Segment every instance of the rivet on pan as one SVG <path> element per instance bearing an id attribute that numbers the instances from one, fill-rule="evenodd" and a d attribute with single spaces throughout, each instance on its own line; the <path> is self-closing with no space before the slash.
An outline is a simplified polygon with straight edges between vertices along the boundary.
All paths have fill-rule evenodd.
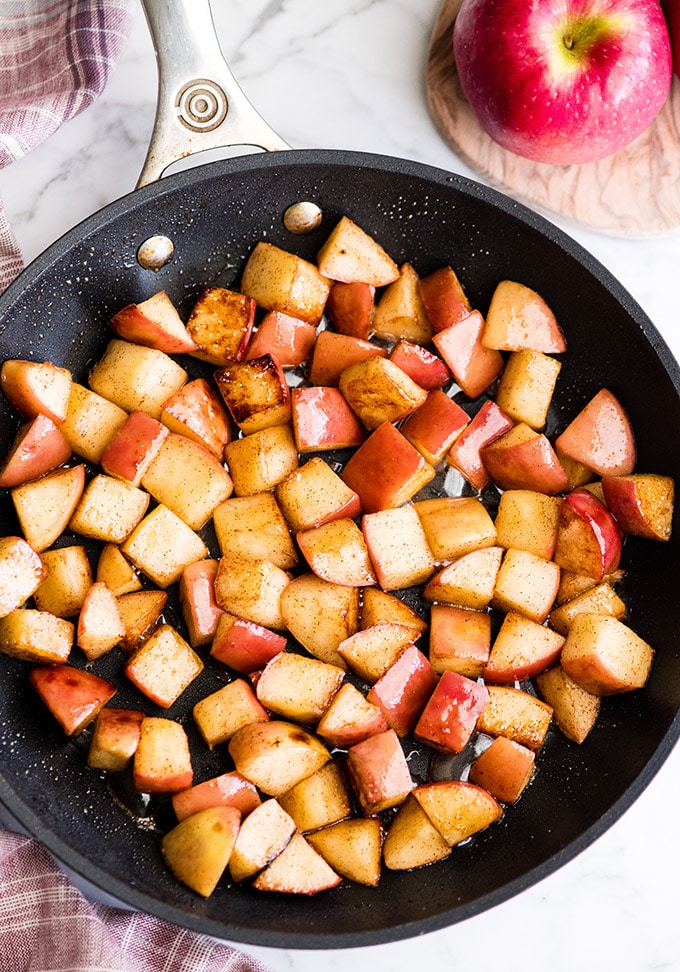
<path id="1" fill-rule="evenodd" d="M 303 235 L 310 232 L 318 227 L 321 223 L 323 217 L 321 209 L 315 203 L 308 201 L 301 201 L 291 205 L 284 213 L 283 220 L 285 227 L 292 233 L 299 235 Z"/>
<path id="2" fill-rule="evenodd" d="M 157 235 L 149 238 L 141 244 L 137 252 L 137 259 L 139 263 L 144 269 L 159 270 L 173 259 L 175 249 L 173 243 L 168 237 L 161 235 Z"/>

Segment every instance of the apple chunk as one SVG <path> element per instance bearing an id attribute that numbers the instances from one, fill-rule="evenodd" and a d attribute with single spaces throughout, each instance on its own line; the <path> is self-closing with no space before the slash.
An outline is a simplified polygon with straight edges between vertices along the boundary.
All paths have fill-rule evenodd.
<path id="1" fill-rule="evenodd" d="M 301 727 L 283 720 L 272 720 L 267 722 L 253 723 L 242 728 L 229 740 L 228 749 L 238 772 L 265 793 L 271 796 L 278 797 L 290 789 L 301 780 L 310 775 L 331 759 L 330 752 L 318 738 Z"/>
<path id="2" fill-rule="evenodd" d="M 397 265 L 374 238 L 346 216 L 342 216 L 317 255 L 317 268 L 324 277 L 347 283 L 359 281 L 378 287 L 388 285 L 399 278 L 399 269 Z"/>
<path id="3" fill-rule="evenodd" d="M 429 783 L 414 788 L 413 795 L 440 833 L 449 846 L 455 846 L 488 826 L 502 816 L 502 809 L 494 797 L 481 787 L 461 780 L 452 780 Z"/>
<path id="4" fill-rule="evenodd" d="M 664 541 L 670 540 L 674 505 L 674 482 L 671 477 L 655 474 L 638 473 L 624 476 L 602 476 L 602 488 L 607 506 L 622 530 L 627 533 L 646 538 Z"/>
<path id="5" fill-rule="evenodd" d="M 126 305 L 111 318 L 111 327 L 120 338 L 170 354 L 189 353 L 195 349 L 195 345 L 178 313 L 176 308 L 165 291 L 160 291 L 143 301 Z"/>
<path id="6" fill-rule="evenodd" d="M 522 283 L 510 280 L 502 280 L 497 286 L 493 294 L 486 318 L 486 323 L 482 341 L 485 347 L 506 351 L 532 350 L 547 353 L 560 353 L 566 351 L 566 341 L 554 314 L 543 298 L 538 293 Z"/>
<path id="7" fill-rule="evenodd" d="M 562 667 L 567 674 L 585 690 L 599 696 L 607 696 L 642 688 L 648 679 L 654 654 L 652 647 L 618 619 L 604 615 L 583 613 L 575 617 L 570 628 L 561 656 Z"/>
<path id="8" fill-rule="evenodd" d="M 237 837 L 241 815 L 237 808 L 220 806 L 204 809 L 180 822 L 161 839 L 161 851 L 165 862 L 178 879 L 205 898 L 211 895 L 228 865 Z"/>
<path id="9" fill-rule="evenodd" d="M 71 447 L 59 427 L 47 416 L 39 415 L 20 426 L 10 450 L 0 468 L 0 488 L 10 488 L 35 479 L 65 463 L 72 455 Z"/>
<path id="10" fill-rule="evenodd" d="M 6 359 L 0 369 L 0 388 L 11 405 L 24 417 L 30 419 L 42 413 L 56 424 L 63 422 L 66 416 L 72 380 L 71 372 L 50 362 L 40 362 L 18 359 Z"/>
<path id="11" fill-rule="evenodd" d="M 74 736 L 80 733 L 115 694 L 117 690 L 111 682 L 91 672 L 66 665 L 53 664 L 36 666 L 29 671 L 29 681 L 67 736 Z"/>
<path id="12" fill-rule="evenodd" d="M 13 610 L 20 607 L 34 592 L 47 575 L 47 570 L 40 557 L 23 538 L 7 536 L 0 538 L 0 617 L 4 617 Z"/>
<path id="13" fill-rule="evenodd" d="M 632 473 L 635 464 L 636 454 L 635 438 L 630 421 L 619 400 L 609 389 L 603 388 L 590 400 L 555 441 L 555 447 L 572 459 L 584 465 L 599 475 L 623 476 Z"/>
<path id="14" fill-rule="evenodd" d="M 588 576 L 600 581 L 618 568 L 622 551 L 621 535 L 616 521 L 602 502 L 590 491 L 584 487 L 570 492 L 561 503 L 558 531 L 553 559 L 562 570 Z"/>

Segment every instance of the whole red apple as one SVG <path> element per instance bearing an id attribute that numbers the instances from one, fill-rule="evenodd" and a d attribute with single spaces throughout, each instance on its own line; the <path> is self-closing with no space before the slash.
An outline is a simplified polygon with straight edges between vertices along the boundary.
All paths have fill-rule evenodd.
<path id="1" fill-rule="evenodd" d="M 634 140 L 655 118 L 669 94 L 672 75 L 670 38 L 659 0 L 464 0 L 453 30 L 454 54 L 463 92 L 485 131 L 504 148 L 535 161 L 560 165 L 590 162 L 610 155 Z"/>

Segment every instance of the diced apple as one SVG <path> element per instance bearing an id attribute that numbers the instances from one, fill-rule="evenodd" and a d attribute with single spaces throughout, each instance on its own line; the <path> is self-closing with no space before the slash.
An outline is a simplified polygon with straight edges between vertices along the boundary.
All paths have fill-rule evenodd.
<path id="1" fill-rule="evenodd" d="M 88 483 L 69 521 L 69 528 L 82 536 L 112 543 L 123 543 L 142 520 L 149 506 L 150 498 L 148 493 L 123 479 L 118 479 L 99 473 Z"/>
<path id="2" fill-rule="evenodd" d="M 286 640 L 284 636 L 262 626 L 222 611 L 213 639 L 210 653 L 212 657 L 241 673 L 248 674 L 262 670 L 271 659 L 285 648 Z"/>
<path id="3" fill-rule="evenodd" d="M 482 610 L 490 604 L 493 594 L 504 551 L 500 546 L 492 546 L 473 551 L 464 555 L 447 565 L 431 578 L 425 587 L 423 593 L 425 600 L 477 610 Z"/>
<path id="4" fill-rule="evenodd" d="M 307 725 L 316 724 L 324 713 L 344 680 L 345 674 L 343 669 L 315 658 L 310 658 L 294 652 L 283 651 L 269 662 L 258 679 L 256 689 L 257 699 L 269 711 L 279 716 Z"/>
<path id="5" fill-rule="evenodd" d="M 74 452 L 90 462 L 99 463 L 106 446 L 116 432 L 126 420 L 128 412 L 114 402 L 75 382 L 71 382 L 70 393 L 66 417 L 60 427 Z"/>
<path id="6" fill-rule="evenodd" d="M 56 616 L 51 613 L 28 608 L 17 608 L 0 618 L 0 652 L 6 655 L 23 661 L 40 664 L 45 663 L 64 663 L 69 657 L 74 639 L 75 625 L 70 621 Z"/>
<path id="7" fill-rule="evenodd" d="M 480 451 L 514 426 L 512 420 L 501 411 L 495 403 L 489 400 L 485 402 L 456 439 L 446 456 L 447 464 L 457 469 L 475 489 L 481 490 L 489 484 L 491 479 L 481 458 Z"/>
<path id="8" fill-rule="evenodd" d="M 158 626 L 161 622 L 161 616 L 167 602 L 168 595 L 164 590 L 144 589 L 123 594 L 118 597 L 118 608 L 125 627 L 125 633 L 121 641 L 121 649 L 128 654 L 132 653 Z"/>
<path id="9" fill-rule="evenodd" d="M 518 423 L 502 435 L 481 449 L 481 459 L 493 482 L 502 490 L 513 489 L 527 489 L 554 495 L 566 490 L 568 485 L 567 477 L 548 438 L 542 433 L 537 432 L 525 423 Z"/>
<path id="10" fill-rule="evenodd" d="M 267 722 L 253 723 L 243 728 L 233 736 L 228 745 L 229 752 L 239 773 L 268 795 L 278 797 L 330 760 L 330 752 L 318 738 L 297 725 L 281 720 L 271 720 Z"/>
<path id="11" fill-rule="evenodd" d="M 341 334 L 326 329 L 321 331 L 316 338 L 310 363 L 309 378 L 313 385 L 325 387 L 337 387 L 341 373 L 354 363 L 374 357 L 387 357 L 387 349 L 369 341 L 349 335 Z"/>
<path id="12" fill-rule="evenodd" d="M 223 459 L 225 446 L 231 439 L 231 428 L 228 416 L 218 392 L 206 379 L 198 378 L 188 382 L 178 391 L 164 402 L 161 409 L 161 421 L 170 431 L 198 442 L 204 446 L 219 459 Z"/>
<path id="13" fill-rule="evenodd" d="M 243 361 L 232 362 L 218 369 L 214 374 L 214 379 L 221 395 L 234 421 L 245 435 L 275 426 L 288 424 L 291 420 L 291 408 L 290 393 L 282 367 L 271 353 L 267 352 L 259 357 Z"/>
<path id="14" fill-rule="evenodd" d="M 243 359 L 249 344 L 255 318 L 256 302 L 250 297 L 226 288 L 214 286 L 204 288 L 193 306 L 187 322 L 187 331 L 195 346 L 191 352 L 194 356 L 219 366 L 231 361 L 239 361 Z"/>
<path id="15" fill-rule="evenodd" d="M 225 448 L 225 456 L 234 487 L 237 496 L 251 495 L 272 489 L 298 468 L 298 457 L 292 429 L 289 425 L 276 425 L 232 441 Z"/>
<path id="16" fill-rule="evenodd" d="M 339 654 L 362 679 L 370 683 L 376 682 L 396 661 L 403 651 L 417 640 L 418 633 L 410 626 L 394 622 L 380 622 L 368 627 L 363 628 L 343 641 L 338 647 Z"/>
<path id="17" fill-rule="evenodd" d="M 399 805 L 404 801 L 414 785 L 399 738 L 394 730 L 389 729 L 382 733 L 375 734 L 350 747 L 347 754 L 347 768 L 351 782 L 364 814 L 370 816 Z"/>
<path id="18" fill-rule="evenodd" d="M 321 319 L 330 287 L 330 281 L 312 264 L 296 255 L 267 242 L 259 241 L 250 254 L 242 275 L 240 289 L 265 310 L 282 312 L 316 326 Z"/>
<path id="19" fill-rule="evenodd" d="M 391 361 L 407 374 L 421 387 L 429 391 L 440 389 L 452 379 L 452 375 L 449 369 L 440 357 L 421 345 L 401 338 L 392 349 L 389 356 Z"/>
<path id="20" fill-rule="evenodd" d="M 336 281 L 331 286 L 326 305 L 326 313 L 335 331 L 341 334 L 352 336 L 366 341 L 372 332 L 373 328 L 375 286 L 361 281 L 357 281 L 348 283 Z"/>
<path id="21" fill-rule="evenodd" d="M 513 490 L 505 490 L 501 495 L 495 519 L 497 543 L 501 547 L 525 550 L 546 560 L 551 560 L 555 549 L 562 499 L 558 496 L 552 496 L 533 490 Z"/>
<path id="22" fill-rule="evenodd" d="M 113 316 L 110 323 L 113 330 L 120 338 L 170 354 L 191 353 L 195 348 L 195 344 L 187 330 L 175 306 L 165 291 L 160 291 L 144 301 L 128 304 Z"/>
<path id="23" fill-rule="evenodd" d="M 565 352 L 566 341 L 554 314 L 543 298 L 535 291 L 523 284 L 510 280 L 503 280 L 495 288 L 487 314 L 486 325 L 483 341 L 486 347 L 507 351 L 529 350 L 540 351 L 548 354 Z"/>
<path id="24" fill-rule="evenodd" d="M 443 266 L 420 280 L 420 293 L 429 318 L 435 332 L 439 332 L 458 323 L 469 315 L 471 311 L 471 306 L 455 271 L 449 266 Z"/>
<path id="25" fill-rule="evenodd" d="M 217 574 L 215 580 L 215 596 L 218 606 L 227 612 L 267 628 L 282 630 L 286 627 L 281 605 L 281 594 L 290 582 L 290 575 L 270 561 L 263 559 L 250 559 L 237 555 L 225 555 L 219 560 Z"/>
<path id="26" fill-rule="evenodd" d="M 382 591 L 379 587 L 366 587 L 362 593 L 362 598 L 360 624 L 361 629 L 369 628 L 376 624 L 387 622 L 400 624 L 412 629 L 414 640 L 428 629 L 427 621 L 423 618 L 411 607 L 394 594 Z"/>
<path id="27" fill-rule="evenodd" d="M 552 707 L 529 693 L 517 688 L 501 685 L 488 685 L 489 699 L 479 716 L 477 723 L 477 730 L 493 737 L 503 735 L 535 751 L 541 748 L 552 719 Z"/>
<path id="28" fill-rule="evenodd" d="M 361 508 L 359 495 L 347 486 L 336 472 L 320 456 L 314 456 L 292 472 L 275 487 L 275 494 L 290 529 L 293 533 L 316 527 L 336 519 L 345 517 L 354 518 L 359 515 Z"/>
<path id="29" fill-rule="evenodd" d="M 382 828 L 380 820 L 374 817 L 344 820 L 311 834 L 307 838 L 309 842 L 336 872 L 349 879 L 363 885 L 374 887 L 379 883 L 381 871 Z"/>
<path id="30" fill-rule="evenodd" d="M 171 802 L 175 815 L 179 821 L 201 810 L 213 806 L 232 806 L 239 810 L 243 819 L 262 803 L 255 786 L 237 773 L 232 771 L 210 778 L 172 795 Z"/>
<path id="31" fill-rule="evenodd" d="M 200 536 L 173 512 L 160 503 L 139 523 L 122 546 L 122 551 L 137 568 L 161 588 L 166 588 L 180 579 L 182 573 L 186 566 L 207 556 L 208 550 Z"/>
<path id="32" fill-rule="evenodd" d="M 283 851 L 295 833 L 296 827 L 291 817 L 285 812 L 276 799 L 271 798 L 261 803 L 242 824 L 229 864 L 232 880 L 239 882 L 254 876 L 265 867 Z"/>
<path id="33" fill-rule="evenodd" d="M 339 748 L 347 748 L 372 735 L 386 731 L 388 726 L 384 716 L 379 707 L 368 701 L 362 693 L 350 682 L 344 682 L 339 689 L 319 721 L 316 728 L 318 735 L 332 746 Z"/>
<path id="34" fill-rule="evenodd" d="M 269 716 L 263 705 L 259 702 L 250 684 L 241 678 L 228 683 L 218 690 L 206 696 L 194 705 L 192 712 L 194 720 L 204 740 L 210 749 L 224 744 L 242 728 L 255 722 L 263 722 L 268 720 Z"/>
<path id="35" fill-rule="evenodd" d="M 205 559 L 189 565 L 184 569 L 180 579 L 178 593 L 183 617 L 189 637 L 189 642 L 193 648 L 212 642 L 222 610 L 216 603 L 214 585 L 218 564 L 216 559 Z"/>
<path id="36" fill-rule="evenodd" d="M 14 488 L 11 492 L 12 499 L 24 537 L 36 553 L 41 553 L 53 544 L 66 528 L 83 492 L 85 485 L 85 466 L 78 465 L 69 468 L 59 469 L 36 480 Z"/>
<path id="37" fill-rule="evenodd" d="M 286 314 L 276 311 L 269 311 L 261 321 L 256 332 L 252 337 L 244 360 L 256 358 L 267 352 L 274 355 L 282 367 L 296 367 L 302 365 L 310 355 L 316 335 L 316 326 Z"/>
<path id="38" fill-rule="evenodd" d="M 145 716 L 142 722 L 139 741 L 133 759 L 133 784 L 138 791 L 151 794 L 170 794 L 186 789 L 192 785 L 193 773 L 188 738 L 183 727 L 179 722 L 167 718 Z"/>
<path id="39" fill-rule="evenodd" d="M 339 378 L 339 388 L 352 409 L 367 429 L 372 432 L 385 422 L 395 422 L 409 414 L 425 402 L 428 394 L 388 358 L 372 357 L 351 365 L 342 372 Z"/>
<path id="40" fill-rule="evenodd" d="M 295 566 L 298 561 L 298 555 L 282 512 L 272 493 L 260 493 L 249 496 L 233 497 L 224 501 L 214 510 L 213 519 L 219 547 L 223 554 L 242 556 L 248 559 L 265 559 L 286 570 Z"/>
<path id="41" fill-rule="evenodd" d="M 383 845 L 383 857 L 385 866 L 391 870 L 403 871 L 427 865 L 446 858 L 451 854 L 451 849 L 412 793 L 410 793 L 401 805 L 388 826 Z"/>
<path id="42" fill-rule="evenodd" d="M 34 601 L 38 610 L 52 613 L 60 617 L 75 617 L 80 611 L 93 581 L 92 569 L 85 548 L 79 543 L 43 551 L 42 560 L 47 572 L 46 576 L 34 593 Z"/>
<path id="43" fill-rule="evenodd" d="M 560 568 L 554 563 L 527 551 L 510 547 L 506 552 L 497 577 L 492 606 L 506 612 L 517 612 L 532 620 L 541 624 L 546 620 L 554 604 L 559 584 Z"/>
<path id="44" fill-rule="evenodd" d="M 523 350 L 511 353 L 505 363 L 496 392 L 495 399 L 501 410 L 516 422 L 524 422 L 538 431 L 544 427 L 555 386 L 561 367 L 561 362 L 539 351 Z"/>
<path id="45" fill-rule="evenodd" d="M 591 577 L 598 581 L 618 568 L 622 551 L 621 535 L 616 522 L 606 507 L 588 489 L 580 488 L 566 495 L 561 505 L 558 531 L 553 559 L 564 570 Z"/>
<path id="46" fill-rule="evenodd" d="M 338 388 L 313 386 L 295 388 L 291 389 L 292 417 L 296 446 L 300 453 L 315 452 L 359 446 L 364 441 L 365 435 L 364 428 L 342 393 Z"/>
<path id="47" fill-rule="evenodd" d="M 128 417 L 109 442 L 102 453 L 101 462 L 102 469 L 107 475 L 125 480 L 135 487 L 139 486 L 146 471 L 156 455 L 169 432 L 163 424 L 143 411 L 134 411 Z"/>
<path id="48" fill-rule="evenodd" d="M 622 619 L 626 612 L 626 607 L 624 602 L 616 593 L 609 583 L 602 581 L 589 588 L 571 599 L 561 604 L 550 613 L 549 620 L 552 627 L 563 635 L 567 634 L 575 616 L 580 613 L 590 613 L 603 614 Z"/>
<path id="49" fill-rule="evenodd" d="M 295 536 L 301 552 L 313 572 L 318 576 L 332 583 L 358 587 L 368 586 L 377 582 L 362 532 L 352 519 L 342 518 L 299 533 Z"/>
<path id="50" fill-rule="evenodd" d="M 491 641 L 491 613 L 479 611 L 443 604 L 434 604 L 431 609 L 430 622 L 429 659 L 435 673 L 440 674 L 446 671 L 452 671 L 472 679 L 482 677 L 489 656 Z"/>
<path id="51" fill-rule="evenodd" d="M 423 345 L 427 344 L 431 340 L 433 330 L 420 293 L 419 276 L 410 263 L 404 263 L 399 269 L 399 277 L 385 288 L 375 309 L 373 325 L 375 335 L 381 339 L 394 342 L 404 339 Z"/>
<path id="52" fill-rule="evenodd" d="M 125 674 L 136 687 L 156 704 L 163 708 L 169 708 L 180 696 L 203 669 L 203 662 L 181 635 L 172 625 L 165 623 L 155 629 L 143 643 L 129 658 L 125 666 Z"/>
<path id="53" fill-rule="evenodd" d="M 494 522 L 484 504 L 477 497 L 450 497 L 446 496 L 418 501 L 413 504 L 423 528 L 427 542 L 434 558 L 438 562 L 449 561 L 477 549 L 496 545 L 496 530 Z"/>
<path id="54" fill-rule="evenodd" d="M 636 458 L 636 446 L 634 434 L 630 421 L 620 401 L 609 389 L 603 388 L 588 402 L 555 441 L 556 448 L 601 476 L 623 476 L 632 473 Z"/>
<path id="55" fill-rule="evenodd" d="M 500 736 L 494 739 L 489 746 L 472 764 L 469 776 L 470 782 L 484 788 L 494 797 L 501 802 L 515 804 L 534 775 L 535 755 L 533 751 L 507 738 Z"/>
<path id="56" fill-rule="evenodd" d="M 30 669 L 28 677 L 31 684 L 44 704 L 68 737 L 77 735 L 94 719 L 97 714 L 116 693 L 116 687 L 109 681 L 91 672 L 63 664 L 37 665 Z"/>
<path id="57" fill-rule="evenodd" d="M 585 740 L 596 722 L 600 708 L 600 697 L 588 692 L 575 682 L 564 670 L 561 665 L 557 665 L 536 677 L 535 681 L 536 687 L 542 699 L 553 708 L 553 718 L 556 725 L 567 738 L 579 744 Z"/>
<path id="58" fill-rule="evenodd" d="M 97 713 L 88 751 L 87 763 L 91 768 L 112 772 L 119 772 L 125 769 L 134 755 L 139 741 L 144 713 L 139 710 L 117 708 L 106 706 Z"/>
<path id="59" fill-rule="evenodd" d="M 426 582 L 434 571 L 434 562 L 421 521 L 414 506 L 407 505 L 366 514 L 362 518 L 362 529 L 370 557 L 379 583 L 383 590 L 388 591 L 405 588 Z"/>
<path id="60" fill-rule="evenodd" d="M 440 683 L 425 655 L 414 645 L 410 645 L 401 652 L 395 661 L 371 687 L 367 695 L 368 701 L 379 706 L 389 726 L 399 737 L 403 737 L 414 728 L 426 705 Z"/>
<path id="61" fill-rule="evenodd" d="M 565 640 L 564 636 L 548 627 L 514 611 L 508 611 L 492 645 L 489 659 L 484 672 L 485 680 L 490 683 L 514 683 L 535 676 L 549 667 L 559 659 Z"/>
<path id="62" fill-rule="evenodd" d="M 499 351 L 486 347 L 481 340 L 485 329 L 485 321 L 480 312 L 475 310 L 470 312 L 464 319 L 444 330 L 438 331 L 433 338 L 433 343 L 460 387 L 469 398 L 476 399 L 490 387 L 503 370 L 504 360 Z"/>
<path id="63" fill-rule="evenodd" d="M 300 833 L 295 833 L 283 851 L 255 878 L 253 885 L 257 890 L 284 893 L 312 895 L 335 887 L 341 883 L 341 879 Z"/>
<path id="64" fill-rule="evenodd" d="M 77 623 L 76 634 L 77 643 L 89 661 L 93 661 L 109 651 L 120 642 L 125 633 L 125 627 L 121 617 L 116 597 L 104 583 L 100 581 L 91 586 L 83 602 Z"/>
<path id="65" fill-rule="evenodd" d="M 400 269 L 373 237 L 346 216 L 342 216 L 317 254 L 317 266 L 320 273 L 327 278 L 348 283 L 358 281 L 368 283 L 377 287 L 386 286 L 398 278 Z"/>
<path id="66" fill-rule="evenodd" d="M 56 424 L 61 424 L 66 416 L 72 379 L 71 372 L 52 363 L 18 359 L 6 359 L 0 369 L 0 387 L 8 402 L 25 418 L 30 419 L 40 414 L 44 414 Z"/>
<path id="67" fill-rule="evenodd" d="M 444 672 L 436 683 L 414 729 L 415 738 L 439 751 L 447 753 L 458 753 L 464 749 L 476 728 L 478 717 L 488 701 L 489 696 L 487 688 L 481 683 L 449 670 Z"/>
<path id="68" fill-rule="evenodd" d="M 301 781 L 279 797 L 280 806 L 292 817 L 299 831 L 305 833 L 319 829 L 349 817 L 352 811 L 351 801 L 341 766 L 338 761 L 331 760 L 310 776 Z"/>
<path id="69" fill-rule="evenodd" d="M 431 465 L 436 466 L 442 461 L 455 441 L 469 422 L 469 416 L 458 404 L 441 390 L 435 389 L 429 393 L 425 403 L 406 418 L 400 427 L 400 431 Z"/>
<path id="70" fill-rule="evenodd" d="M 281 594 L 280 605 L 285 626 L 294 638 L 316 658 L 341 667 L 346 665 L 338 650 L 339 644 L 358 630 L 359 604 L 359 588 L 331 583 L 311 574 L 300 574 L 286 586 Z"/>
<path id="71" fill-rule="evenodd" d="M 12 536 L 0 537 L 0 617 L 4 617 L 13 610 L 22 606 L 34 592 L 47 575 L 47 570 L 40 557 L 23 538 Z"/>
<path id="72" fill-rule="evenodd" d="M 183 386 L 187 379 L 187 373 L 177 362 L 162 351 L 114 338 L 109 343 L 101 358 L 96 362 L 89 375 L 89 385 L 91 390 L 129 413 L 138 410 L 144 411 L 159 420 L 163 403 Z"/>
<path id="73" fill-rule="evenodd" d="M 226 869 L 233 851 L 239 829 L 241 814 L 235 807 L 219 806 L 202 810 L 180 822 L 161 838 L 161 850 L 165 863 L 180 881 L 205 898 L 212 894 Z"/>
<path id="74" fill-rule="evenodd" d="M 622 530 L 626 533 L 650 539 L 666 541 L 671 537 L 674 505 L 674 481 L 671 477 L 655 474 L 638 473 L 625 476 L 602 476 L 602 487 L 607 506 Z"/>
<path id="75" fill-rule="evenodd" d="M 561 656 L 561 663 L 564 670 L 578 685 L 595 695 L 606 696 L 635 690 L 643 687 L 648 679 L 654 654 L 653 648 L 620 620 L 606 615 L 583 613 L 577 615 L 572 621 Z"/>
<path id="76" fill-rule="evenodd" d="M 39 415 L 20 426 L 4 461 L 0 467 L 0 488 L 11 488 L 35 479 L 57 468 L 70 459 L 72 452 L 71 446 L 60 429 L 51 419 L 44 415 Z"/>
<path id="77" fill-rule="evenodd" d="M 440 833 L 448 845 L 452 847 L 460 843 L 489 826 L 502 817 L 502 808 L 490 793 L 481 787 L 461 780 L 447 780 L 420 785 L 414 789 L 413 795 Z"/>

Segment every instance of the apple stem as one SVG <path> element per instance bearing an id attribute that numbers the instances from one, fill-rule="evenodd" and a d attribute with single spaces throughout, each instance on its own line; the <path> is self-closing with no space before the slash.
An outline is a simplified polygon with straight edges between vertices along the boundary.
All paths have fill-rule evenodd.
<path id="1" fill-rule="evenodd" d="M 573 47 L 574 42 L 572 34 L 566 34 L 563 39 L 566 49 L 570 51 Z"/>

